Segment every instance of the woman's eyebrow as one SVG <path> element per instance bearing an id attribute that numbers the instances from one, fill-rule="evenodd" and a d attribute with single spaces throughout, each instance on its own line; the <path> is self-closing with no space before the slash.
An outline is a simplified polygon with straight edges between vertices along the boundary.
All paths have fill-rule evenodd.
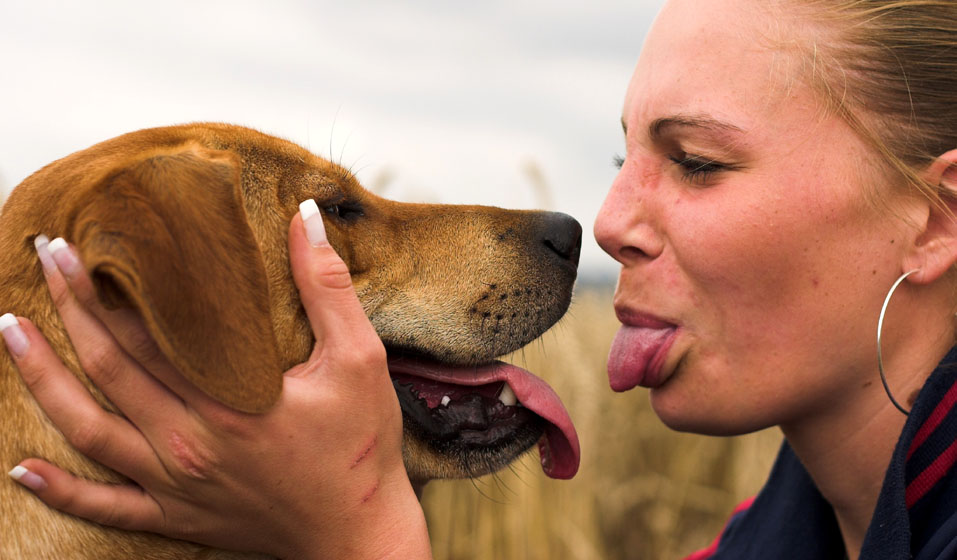
<path id="1" fill-rule="evenodd" d="M 703 115 L 676 115 L 673 116 L 655 119 L 649 126 L 649 135 L 653 140 L 657 140 L 664 136 L 670 128 L 680 128 L 685 127 L 702 129 L 709 132 L 722 133 L 741 133 L 745 131 L 734 125 Z"/>
<path id="2" fill-rule="evenodd" d="M 700 129 L 706 132 L 722 134 L 733 133 L 740 134 L 746 132 L 738 126 L 704 115 L 674 115 L 653 120 L 648 127 L 649 135 L 652 140 L 657 141 L 665 136 L 672 128 L 693 128 Z M 628 128 L 624 116 L 621 120 L 621 126 L 627 138 Z"/>

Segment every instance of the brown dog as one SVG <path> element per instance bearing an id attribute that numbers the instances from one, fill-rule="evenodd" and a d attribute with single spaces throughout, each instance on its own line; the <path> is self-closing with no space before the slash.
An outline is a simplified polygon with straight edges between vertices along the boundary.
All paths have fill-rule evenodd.
<path id="1" fill-rule="evenodd" d="M 218 124 L 201 124 L 139 131 L 104 142 L 46 166 L 13 190 L 0 215 L 0 310 L 30 317 L 102 404 L 113 411 L 111 404 L 86 380 L 45 287 L 32 241 L 40 233 L 74 242 L 106 306 L 131 306 L 140 313 L 159 347 L 190 381 L 223 403 L 242 411 L 263 412 L 277 400 L 283 371 L 307 359 L 314 341 L 290 273 L 286 240 L 288 224 L 300 201 L 314 197 L 323 211 L 328 237 L 350 269 L 361 303 L 385 343 L 404 418 L 404 459 L 411 479 L 420 486 L 430 479 L 479 476 L 502 468 L 539 441 L 545 473 L 558 478 L 573 477 L 578 465 L 578 441 L 564 408 L 549 387 L 526 371 L 493 360 L 537 338 L 566 312 L 577 267 L 582 228 L 571 218 L 561 214 L 468 206 L 405 204 L 384 200 L 363 189 L 349 172 L 291 143 L 244 128 Z M 10 480 L 0 481 L 0 558 L 113 559 L 225 558 L 237 555 L 147 534 L 129 533 L 101 527 L 52 511 Z M 119 476 L 75 452 L 30 397 L 6 352 L 0 354 L 0 463 L 10 466 L 29 456 L 42 457 L 91 480 L 117 481 Z"/>

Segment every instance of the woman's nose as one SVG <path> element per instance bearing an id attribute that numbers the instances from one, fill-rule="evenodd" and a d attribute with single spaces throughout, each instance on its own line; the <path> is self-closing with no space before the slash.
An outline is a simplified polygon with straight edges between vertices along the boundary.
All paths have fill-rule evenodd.
<path id="1" fill-rule="evenodd" d="M 664 248 L 663 238 L 657 226 L 660 222 L 656 213 L 657 178 L 637 172 L 636 165 L 626 162 L 613 182 L 600 210 L 594 225 L 594 235 L 601 248 L 616 260 L 625 266 L 645 260 L 652 260 L 661 254 Z"/>

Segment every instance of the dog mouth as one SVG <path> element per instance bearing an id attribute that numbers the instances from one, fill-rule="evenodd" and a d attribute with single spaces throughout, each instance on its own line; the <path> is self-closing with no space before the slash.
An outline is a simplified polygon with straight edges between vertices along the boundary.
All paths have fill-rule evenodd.
<path id="1" fill-rule="evenodd" d="M 521 451 L 538 442 L 542 469 L 550 478 L 571 479 L 577 472 L 580 461 L 580 449 L 577 434 L 564 405 L 550 386 L 527 370 L 499 361 L 477 366 L 453 366 L 417 356 L 389 354 L 389 369 L 405 419 L 411 428 L 437 449 L 486 450 L 493 452 L 512 448 L 516 442 L 528 441 Z"/>

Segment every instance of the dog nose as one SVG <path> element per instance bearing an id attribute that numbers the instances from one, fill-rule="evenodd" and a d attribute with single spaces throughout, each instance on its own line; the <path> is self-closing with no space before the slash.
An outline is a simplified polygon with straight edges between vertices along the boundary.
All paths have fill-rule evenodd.
<path id="1" fill-rule="evenodd" d="M 546 212 L 543 216 L 543 243 L 549 250 L 563 260 L 570 261 L 572 265 L 577 266 L 579 262 L 582 238 L 582 228 L 578 221 L 567 214 L 555 212 Z"/>

